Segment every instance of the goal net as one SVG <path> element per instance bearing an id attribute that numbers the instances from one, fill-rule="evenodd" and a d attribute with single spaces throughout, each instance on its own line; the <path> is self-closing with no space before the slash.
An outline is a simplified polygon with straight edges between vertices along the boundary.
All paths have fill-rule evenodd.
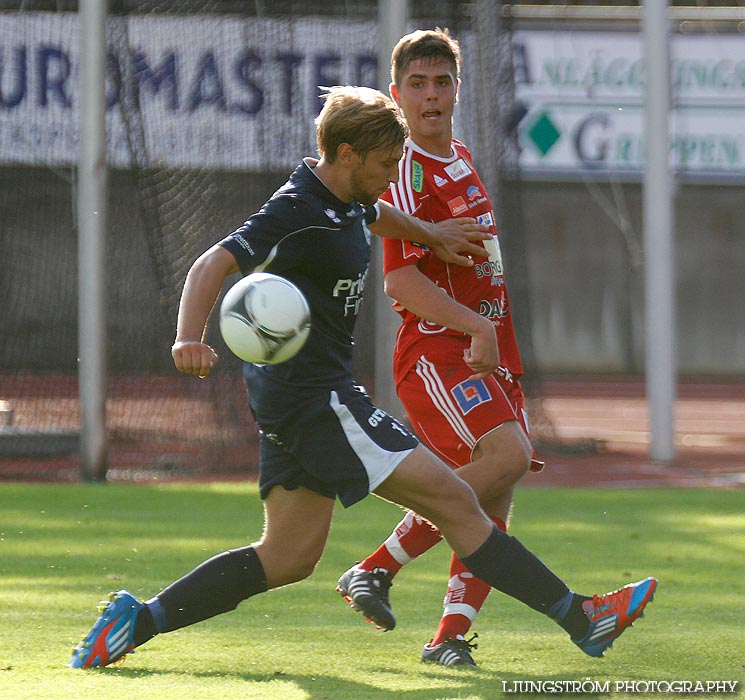
<path id="1" fill-rule="evenodd" d="M 242 386 L 240 362 L 226 349 L 213 323 L 206 338 L 222 357 L 213 375 L 202 381 L 176 373 L 170 355 L 180 294 L 188 267 L 201 252 L 241 224 L 281 183 L 302 156 L 316 153 L 312 121 L 320 106 L 317 86 L 347 83 L 377 86 L 378 3 L 373 0 L 245 2 L 225 0 L 112 0 L 107 25 L 107 128 L 109 179 L 106 272 L 109 383 L 107 394 L 108 469 L 111 479 L 225 474 L 243 478 L 257 472 L 257 436 Z M 0 277 L 0 478 L 78 478 L 80 415 L 78 395 L 76 164 L 78 143 L 79 22 L 76 2 L 0 0 L 0 199 L 2 270 Z M 464 87 L 455 130 L 470 145 L 498 210 L 511 291 L 538 439 L 551 435 L 550 421 L 540 418 L 540 389 L 531 351 L 530 312 L 525 250 L 521 249 L 519 183 L 510 120 L 514 118 L 509 31 L 501 19 L 501 2 L 460 3 L 444 1 L 410 2 L 410 28 L 448 26 L 464 48 Z M 356 374 L 370 388 L 375 380 L 375 335 L 363 316 L 357 339 Z"/>

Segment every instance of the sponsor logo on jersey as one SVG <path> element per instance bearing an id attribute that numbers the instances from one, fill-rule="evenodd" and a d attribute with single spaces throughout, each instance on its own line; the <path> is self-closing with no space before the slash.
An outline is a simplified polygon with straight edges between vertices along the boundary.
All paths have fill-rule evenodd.
<path id="1" fill-rule="evenodd" d="M 458 405 L 462 413 L 465 415 L 482 403 L 490 401 L 491 397 L 487 388 L 483 380 L 467 380 L 457 385 L 451 389 L 451 393 Z"/>
<path id="2" fill-rule="evenodd" d="M 452 199 L 447 202 L 449 208 L 453 216 L 458 216 L 462 214 L 468 210 L 468 206 L 462 196 L 459 196 L 453 199 Z"/>
<path id="3" fill-rule="evenodd" d="M 466 162 L 461 157 L 457 160 L 444 168 L 446 172 L 452 181 L 457 181 L 469 175 L 472 171 Z"/>
<path id="4" fill-rule="evenodd" d="M 255 252 L 251 246 L 248 240 L 247 240 L 240 234 L 234 234 L 234 240 L 245 250 L 251 255 L 255 255 Z"/>
<path id="5" fill-rule="evenodd" d="M 469 204 L 469 208 L 475 207 L 487 201 L 487 198 L 483 195 L 478 187 L 474 185 L 467 187 L 466 194 Z"/>
<path id="6" fill-rule="evenodd" d="M 351 315 L 357 316 L 359 312 L 362 301 L 363 293 L 365 286 L 367 270 L 360 274 L 356 280 L 350 279 L 341 279 L 337 280 L 332 293 L 333 297 L 344 299 L 344 317 Z"/>
<path id="7" fill-rule="evenodd" d="M 494 226 L 494 221 L 492 211 L 482 214 L 477 217 L 477 222 L 482 225 L 490 226 Z"/>
<path id="8" fill-rule="evenodd" d="M 434 176 L 434 181 L 437 187 L 442 187 L 447 184 L 448 184 L 448 180 L 442 177 L 435 173 Z"/>
<path id="9" fill-rule="evenodd" d="M 478 313 L 483 316 L 492 320 L 504 318 L 510 314 L 510 308 L 509 303 L 503 292 L 501 299 L 483 300 L 479 303 Z"/>
<path id="10" fill-rule="evenodd" d="M 424 180 L 424 173 L 422 165 L 416 161 L 412 161 L 412 187 L 417 193 L 421 193 L 422 191 Z"/>
<path id="11" fill-rule="evenodd" d="M 496 278 L 501 278 L 504 273 L 501 252 L 498 240 L 496 236 L 492 236 L 491 239 L 485 240 L 482 242 L 488 254 L 488 261 L 491 267 L 493 277 L 492 284 L 497 284 L 498 282 Z"/>
<path id="12" fill-rule="evenodd" d="M 478 280 L 479 279 L 485 277 L 491 277 L 493 285 L 504 285 L 503 272 L 500 266 L 495 262 L 488 260 L 483 262 L 474 264 L 474 269 Z"/>
<path id="13" fill-rule="evenodd" d="M 473 202 L 480 198 L 484 197 L 483 196 L 478 187 L 474 185 L 472 185 L 467 188 L 466 193 L 469 201 Z"/>

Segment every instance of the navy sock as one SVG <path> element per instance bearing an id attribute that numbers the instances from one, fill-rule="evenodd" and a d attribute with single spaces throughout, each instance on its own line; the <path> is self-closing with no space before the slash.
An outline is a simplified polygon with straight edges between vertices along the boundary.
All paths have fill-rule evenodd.
<path id="1" fill-rule="evenodd" d="M 485 542 L 471 556 L 460 558 L 470 571 L 496 589 L 524 603 L 530 607 L 545 614 L 570 592 L 567 586 L 534 555 L 529 551 L 515 538 L 495 528 Z"/>
<path id="2" fill-rule="evenodd" d="M 266 576 L 260 560 L 253 547 L 244 547 L 222 553 L 204 562 L 191 572 L 169 586 L 148 603 L 138 617 L 143 617 L 142 633 L 146 634 L 154 630 L 159 633 L 172 631 L 232 610 L 241 602 L 249 597 L 267 590 Z M 147 630 L 148 620 L 143 614 L 147 608 L 153 628 Z M 138 630 L 136 623 L 135 631 L 136 639 Z"/>
<path id="3" fill-rule="evenodd" d="M 133 642 L 135 647 L 142 645 L 157 634 L 158 630 L 154 623 L 152 613 L 147 603 L 139 612 L 136 616 L 133 637 Z"/>
<path id="4" fill-rule="evenodd" d="M 561 599 L 551 606 L 547 613 L 549 617 L 553 619 L 566 631 L 567 631 L 572 639 L 578 640 L 583 638 L 589 629 L 589 620 L 582 607 L 582 603 L 589 598 L 570 591 Z"/>

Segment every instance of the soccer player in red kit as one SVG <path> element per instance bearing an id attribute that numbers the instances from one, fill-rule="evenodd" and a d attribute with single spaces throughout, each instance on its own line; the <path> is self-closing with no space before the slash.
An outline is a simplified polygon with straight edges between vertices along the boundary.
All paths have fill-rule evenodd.
<path id="1" fill-rule="evenodd" d="M 507 529 L 514 486 L 529 469 L 540 470 L 540 463 L 533 459 L 519 378 L 523 371 L 517 344 L 492 205 L 464 144 L 453 138 L 452 119 L 457 98 L 460 55 L 458 44 L 446 30 L 418 31 L 403 37 L 393 49 L 391 94 L 403 113 L 411 132 L 399 165 L 399 180 L 381 197 L 408 214 L 433 222 L 467 215 L 491 227 L 493 239 L 485 243 L 489 258 L 475 259 L 473 268 L 444 264 L 422 246 L 409 241 L 384 240 L 385 288 L 402 318 L 394 353 L 394 376 L 397 392 L 417 435 L 474 488 L 485 511 L 502 531 Z M 380 549 L 341 577 L 338 590 L 379 627 L 390 629 L 396 624 L 386 598 L 392 579 L 402 566 L 441 540 L 440 533 L 415 513 L 409 511 Z M 443 616 L 433 639 L 424 648 L 421 659 L 447 665 L 475 665 L 465 636 L 489 592 L 489 586 L 473 576 L 453 554 Z"/>

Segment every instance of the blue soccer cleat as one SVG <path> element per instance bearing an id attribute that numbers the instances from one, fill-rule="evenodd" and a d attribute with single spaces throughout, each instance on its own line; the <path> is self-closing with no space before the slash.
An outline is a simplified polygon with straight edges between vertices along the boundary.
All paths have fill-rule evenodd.
<path id="1" fill-rule="evenodd" d="M 594 657 L 603 657 L 606 649 L 637 619 L 642 616 L 646 605 L 653 599 L 658 582 L 653 576 L 634 583 L 628 584 L 620 589 L 601 596 L 596 595 L 590 600 L 583 602 L 582 606 L 590 622 L 589 629 L 583 639 L 571 639 L 583 652 Z"/>
<path id="2" fill-rule="evenodd" d="M 133 640 L 135 619 L 144 605 L 125 590 L 109 594 L 108 601 L 102 601 L 99 605 L 100 616 L 90 631 L 74 649 L 67 665 L 72 668 L 86 668 L 106 666 L 121 659 L 134 648 Z"/>

